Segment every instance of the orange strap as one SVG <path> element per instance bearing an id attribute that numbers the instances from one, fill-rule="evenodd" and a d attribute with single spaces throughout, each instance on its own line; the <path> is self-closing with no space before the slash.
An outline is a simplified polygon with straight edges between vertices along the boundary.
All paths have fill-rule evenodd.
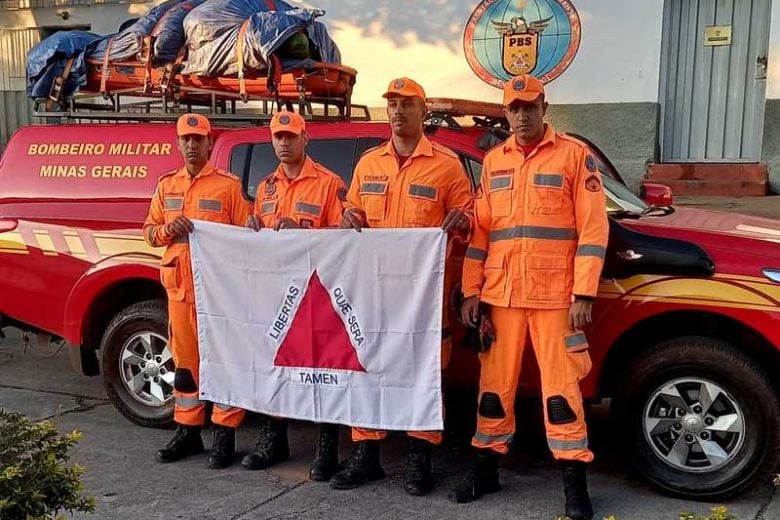
<path id="1" fill-rule="evenodd" d="M 249 25 L 250 19 L 246 19 L 240 27 L 236 48 L 237 66 L 238 71 L 239 87 L 240 96 L 243 102 L 247 101 L 246 85 L 244 77 L 244 58 L 243 54 L 244 46 L 244 39 Z"/>
<path id="2" fill-rule="evenodd" d="M 164 72 L 160 84 L 162 92 L 166 93 L 172 80 L 179 71 L 179 67 L 184 60 L 187 49 L 186 44 L 181 47 L 177 54 L 176 60 L 172 63 L 165 64 Z"/>
<path id="3" fill-rule="evenodd" d="M 51 110 L 53 103 L 59 101 L 62 91 L 72 69 L 72 66 L 75 59 L 73 56 L 66 61 L 62 75 L 56 77 L 53 83 L 49 96 L 49 98 L 46 103 L 46 111 Z"/>
<path id="4" fill-rule="evenodd" d="M 104 56 L 102 66 L 102 74 L 100 88 L 100 92 L 104 94 L 106 90 L 107 80 L 109 76 L 109 69 L 108 67 L 111 48 L 115 37 L 109 39 L 108 43 L 104 52 Z"/>

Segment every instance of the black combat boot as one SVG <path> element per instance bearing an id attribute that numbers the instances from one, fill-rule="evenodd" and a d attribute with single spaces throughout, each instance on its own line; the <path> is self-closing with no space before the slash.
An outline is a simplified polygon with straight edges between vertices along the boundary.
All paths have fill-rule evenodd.
<path id="1" fill-rule="evenodd" d="M 259 434 L 255 446 L 255 452 L 245 456 L 242 461 L 242 465 L 249 470 L 258 470 L 265 469 L 278 463 L 289 460 L 290 456 L 288 439 L 287 434 L 287 421 L 268 416 L 262 416 Z"/>
<path id="2" fill-rule="evenodd" d="M 449 496 L 450 500 L 457 503 L 466 503 L 474 501 L 486 494 L 498 492 L 501 487 L 499 482 L 498 469 L 499 461 L 501 455 L 489 449 L 477 449 L 470 469 L 466 477 L 456 487 Z"/>
<path id="3" fill-rule="evenodd" d="M 331 424 L 320 424 L 315 458 L 310 469 L 310 479 L 317 481 L 328 481 L 339 471 L 338 456 L 338 426 Z"/>
<path id="4" fill-rule="evenodd" d="M 208 467 L 214 469 L 221 469 L 229 467 L 233 462 L 235 458 L 235 428 L 225 427 L 227 426 L 213 425 L 213 441 L 210 455 L 208 459 Z"/>
<path id="5" fill-rule="evenodd" d="M 433 488 L 432 465 L 432 459 L 433 445 L 429 442 L 411 437 L 408 449 L 405 473 L 404 489 L 409 495 L 420 496 L 429 493 Z"/>
<path id="6" fill-rule="evenodd" d="M 586 476 L 586 464 L 578 461 L 564 461 L 561 463 L 562 469 L 562 474 L 566 503 L 565 508 L 566 516 L 573 520 L 591 520 L 593 517 L 593 511 L 588 491 Z"/>
<path id="7" fill-rule="evenodd" d="M 203 452 L 204 448 L 201 436 L 201 427 L 197 426 L 187 426 L 179 424 L 173 437 L 165 447 L 156 452 L 156 459 L 160 462 L 166 463 L 180 460 L 188 456 L 198 454 Z"/>
<path id="8" fill-rule="evenodd" d="M 364 483 L 371 481 L 379 480 L 387 476 L 380 462 L 380 448 L 379 441 L 359 441 L 356 445 L 347 463 L 345 468 L 333 476 L 330 481 L 331 488 L 341 490 L 352 489 L 357 487 Z"/>

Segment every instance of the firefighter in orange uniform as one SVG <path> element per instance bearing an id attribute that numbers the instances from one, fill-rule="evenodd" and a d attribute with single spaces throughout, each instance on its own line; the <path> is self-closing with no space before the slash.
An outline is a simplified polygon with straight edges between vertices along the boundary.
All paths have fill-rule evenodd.
<path id="1" fill-rule="evenodd" d="M 591 369 L 587 340 L 581 328 L 591 321 L 591 309 L 597 293 L 608 237 L 608 223 L 601 179 L 596 160 L 582 143 L 556 132 L 542 121 L 547 108 L 543 84 L 533 76 L 521 75 L 506 83 L 503 102 L 506 116 L 515 134 L 485 156 L 475 211 L 476 224 L 464 264 L 463 282 L 464 302 L 462 313 L 464 322 L 475 327 L 480 317 L 480 301 L 489 306 L 496 342 L 480 356 L 481 372 L 477 427 L 472 443 L 477 452 L 470 473 L 450 497 L 457 502 L 469 502 L 498 489 L 498 457 L 506 453 L 515 431 L 514 404 L 526 335 L 529 330 L 541 376 L 547 441 L 554 458 L 561 462 L 566 499 L 566 515 L 573 520 L 591 519 L 593 514 L 587 488 L 585 469 L 594 457 L 589 448 L 579 383 Z"/>
<path id="2" fill-rule="evenodd" d="M 161 280 L 168 296 L 170 345 L 176 369 L 173 381 L 175 400 L 174 418 L 178 426 L 173 439 L 155 455 L 160 462 L 172 462 L 204 451 L 200 431 L 206 420 L 206 403 L 198 398 L 199 358 L 194 297 L 194 284 L 191 271 L 188 235 L 194 230 L 190 218 L 243 226 L 252 208 L 243 197 L 238 178 L 213 166 L 208 160 L 212 145 L 210 122 L 200 114 L 185 114 L 179 118 L 177 124 L 178 146 L 185 160 L 184 167 L 164 175 L 159 180 L 143 229 L 145 239 L 152 247 L 166 247 L 161 264 Z M 210 468 L 223 468 L 229 466 L 235 457 L 235 431 L 243 419 L 243 410 L 214 403 L 211 418 L 213 425 L 213 446 L 208 462 Z"/>
<path id="3" fill-rule="evenodd" d="M 247 226 L 257 231 L 262 228 L 282 229 L 287 228 L 317 228 L 338 227 L 342 217 L 342 203 L 346 195 L 345 185 L 339 176 L 312 160 L 306 153 L 307 137 L 304 119 L 296 113 L 283 111 L 275 113 L 270 124 L 273 148 L 280 163 L 278 168 L 259 183 L 255 200 L 254 213 L 248 218 Z M 289 458 L 289 446 L 287 434 L 287 424 L 285 420 L 263 415 L 255 452 L 244 457 L 241 465 L 250 470 L 264 469 Z M 327 481 L 338 471 L 338 426 L 330 424 L 321 424 L 317 444 L 317 455 L 310 469 L 310 476 L 313 480 Z"/>
<path id="4" fill-rule="evenodd" d="M 423 123 L 426 112 L 425 93 L 420 85 L 407 77 L 390 81 L 388 89 L 384 96 L 387 100 L 387 112 L 392 131 L 392 138 L 389 142 L 367 151 L 357 164 L 348 194 L 342 226 L 359 230 L 363 227 L 383 228 L 440 227 L 467 240 L 471 225 L 471 215 L 473 200 L 470 183 L 457 155 L 449 149 L 428 140 L 423 134 Z M 385 474 L 380 462 L 379 441 L 386 437 L 387 432 L 357 428 L 352 428 L 352 438 L 357 444 L 344 469 L 333 477 L 330 485 L 336 489 L 351 489 L 367 481 L 383 478 Z M 441 443 L 442 432 L 408 432 L 410 440 L 405 473 L 405 490 L 411 495 L 424 495 L 433 488 L 431 460 L 433 446 Z M 450 344 L 444 322 L 442 364 L 444 369 L 448 361 Z"/>

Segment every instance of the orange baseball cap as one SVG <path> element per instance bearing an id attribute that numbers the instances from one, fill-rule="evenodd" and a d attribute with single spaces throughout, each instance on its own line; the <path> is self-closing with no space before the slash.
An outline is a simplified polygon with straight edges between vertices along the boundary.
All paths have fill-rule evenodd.
<path id="1" fill-rule="evenodd" d="M 505 83 L 503 93 L 503 105 L 507 106 L 516 101 L 533 102 L 541 95 L 545 94 L 544 84 L 537 78 L 529 74 L 524 74 L 512 78 Z"/>
<path id="2" fill-rule="evenodd" d="M 211 131 L 211 126 L 209 120 L 201 114 L 188 113 L 179 117 L 177 123 L 177 135 L 180 136 L 195 134 L 199 135 L 208 136 Z"/>
<path id="3" fill-rule="evenodd" d="M 405 77 L 392 80 L 389 84 L 387 90 L 383 95 L 384 99 L 392 96 L 415 97 L 419 97 L 425 100 L 426 96 L 424 89 L 415 81 Z"/>
<path id="4" fill-rule="evenodd" d="M 274 134 L 281 132 L 289 132 L 297 135 L 302 133 L 305 129 L 306 124 L 304 118 L 296 112 L 285 111 L 275 112 L 272 118 L 270 124 L 271 133 Z"/>

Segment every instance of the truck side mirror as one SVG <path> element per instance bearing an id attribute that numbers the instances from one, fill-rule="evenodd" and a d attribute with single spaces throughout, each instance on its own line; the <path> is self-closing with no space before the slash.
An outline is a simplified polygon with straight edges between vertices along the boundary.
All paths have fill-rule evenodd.
<path id="1" fill-rule="evenodd" d="M 648 182 L 642 182 L 640 190 L 640 196 L 644 201 L 650 205 L 661 206 L 672 206 L 674 201 L 672 189 L 666 185 Z"/>

